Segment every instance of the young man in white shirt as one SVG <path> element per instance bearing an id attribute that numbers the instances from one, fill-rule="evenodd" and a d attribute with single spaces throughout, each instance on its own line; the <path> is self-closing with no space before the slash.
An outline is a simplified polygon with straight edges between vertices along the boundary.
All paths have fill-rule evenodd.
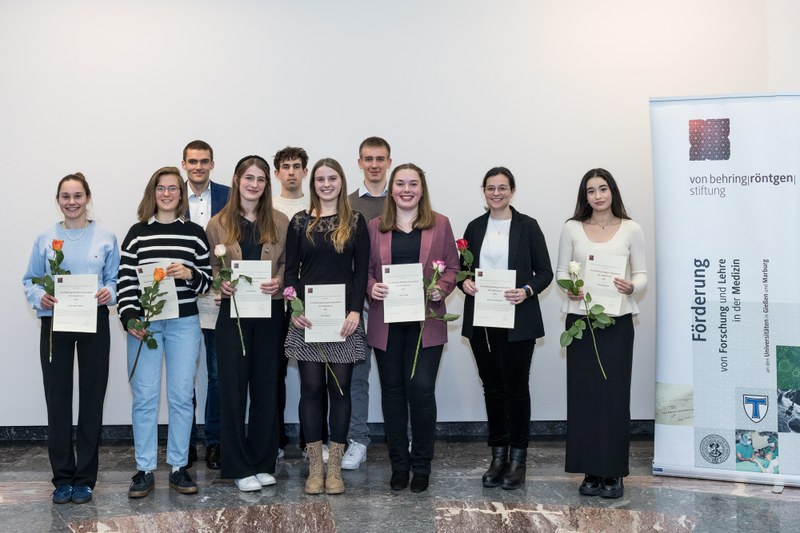
<path id="1" fill-rule="evenodd" d="M 210 174 L 214 167 L 213 148 L 203 140 L 195 140 L 186 145 L 183 151 L 182 168 L 186 171 L 189 197 L 189 209 L 185 216 L 205 229 L 209 220 L 226 205 L 230 192 L 230 187 L 211 181 Z M 208 380 L 205 410 L 205 443 L 207 468 L 216 470 L 220 468 L 220 414 L 217 357 L 215 343 L 215 324 L 218 311 L 212 290 L 198 298 L 198 307 L 200 312 L 201 324 L 206 350 L 207 376 Z M 189 467 L 197 458 L 196 444 L 197 436 L 197 425 L 193 422 L 189 456 Z M 196 393 L 192 403 L 196 406 Z"/>

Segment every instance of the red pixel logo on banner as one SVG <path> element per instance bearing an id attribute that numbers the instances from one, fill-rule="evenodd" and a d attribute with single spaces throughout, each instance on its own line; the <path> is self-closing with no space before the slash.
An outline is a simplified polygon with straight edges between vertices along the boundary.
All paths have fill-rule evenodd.
<path id="1" fill-rule="evenodd" d="M 730 119 L 725 118 L 723 119 L 697 119 L 689 121 L 690 161 L 719 160 L 728 160 L 730 157 L 730 142 L 729 138 L 730 128 Z"/>

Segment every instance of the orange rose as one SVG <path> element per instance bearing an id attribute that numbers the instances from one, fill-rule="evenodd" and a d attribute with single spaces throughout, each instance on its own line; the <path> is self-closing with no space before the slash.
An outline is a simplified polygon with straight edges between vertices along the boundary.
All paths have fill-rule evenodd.
<path id="1" fill-rule="evenodd" d="M 54 239 L 52 242 L 52 247 L 54 251 L 61 251 L 63 247 L 64 241 L 62 240 Z"/>
<path id="2" fill-rule="evenodd" d="M 166 273 L 164 269 L 159 267 L 159 268 L 154 269 L 153 273 L 153 277 L 154 281 L 159 282 L 163 280 L 166 275 Z"/>

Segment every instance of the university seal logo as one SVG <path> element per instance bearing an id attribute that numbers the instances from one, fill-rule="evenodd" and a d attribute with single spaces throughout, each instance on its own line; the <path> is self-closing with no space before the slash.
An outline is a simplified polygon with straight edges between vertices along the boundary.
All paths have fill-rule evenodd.
<path id="1" fill-rule="evenodd" d="M 720 464 L 725 462 L 728 458 L 730 454 L 730 447 L 727 441 L 721 436 L 714 434 L 710 434 L 703 438 L 700 444 L 700 452 L 703 458 L 708 462 L 714 464 Z"/>

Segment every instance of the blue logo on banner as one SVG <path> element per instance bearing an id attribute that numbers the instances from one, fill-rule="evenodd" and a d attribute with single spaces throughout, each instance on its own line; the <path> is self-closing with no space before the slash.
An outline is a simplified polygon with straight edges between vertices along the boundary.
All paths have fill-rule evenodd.
<path id="1" fill-rule="evenodd" d="M 702 119 L 689 120 L 690 161 L 719 160 L 729 160 L 731 151 L 729 138 L 730 130 L 730 118 L 700 120 Z"/>
<path id="2" fill-rule="evenodd" d="M 769 407 L 768 396 L 764 395 L 755 395 L 745 394 L 743 397 L 743 407 L 746 414 L 751 421 L 758 423 L 766 416 Z"/>

